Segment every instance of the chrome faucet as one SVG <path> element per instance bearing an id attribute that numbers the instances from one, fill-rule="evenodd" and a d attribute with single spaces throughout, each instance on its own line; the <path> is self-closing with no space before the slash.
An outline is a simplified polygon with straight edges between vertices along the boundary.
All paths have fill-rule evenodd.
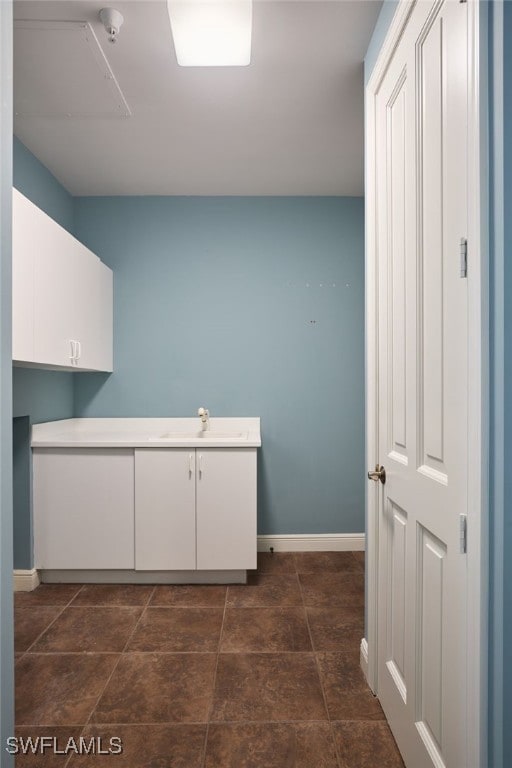
<path id="1" fill-rule="evenodd" d="M 200 417 L 202 424 L 202 429 L 205 430 L 209 429 L 209 411 L 203 407 L 198 408 L 198 416 Z"/>

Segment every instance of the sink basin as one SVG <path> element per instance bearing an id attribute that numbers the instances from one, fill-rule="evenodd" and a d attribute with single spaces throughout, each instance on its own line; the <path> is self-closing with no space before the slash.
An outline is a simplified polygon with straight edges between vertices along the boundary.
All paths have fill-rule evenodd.
<path id="1" fill-rule="evenodd" d="M 199 439 L 222 440 L 238 440 L 247 439 L 247 432 L 224 432 L 212 430 L 201 430 L 196 432 L 170 432 L 164 433 L 152 439 L 173 440 L 182 440 L 186 439 L 195 440 Z"/>

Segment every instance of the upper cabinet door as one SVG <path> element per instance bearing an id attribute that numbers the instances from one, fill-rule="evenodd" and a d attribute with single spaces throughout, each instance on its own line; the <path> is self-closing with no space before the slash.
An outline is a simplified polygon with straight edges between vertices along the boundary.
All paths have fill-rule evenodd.
<path id="1" fill-rule="evenodd" d="M 18 363 L 43 367 L 106 371 L 112 371 L 113 282 L 111 270 L 103 264 L 97 256 L 15 189 L 13 195 L 13 360 Z"/>
<path id="2" fill-rule="evenodd" d="M 91 338 L 91 348 L 94 352 L 94 357 L 91 362 L 91 368 L 98 370 L 109 372 L 113 371 L 113 271 L 99 260 L 94 265 L 95 275 L 95 296 L 93 313 L 88 315 Z"/>
<path id="3" fill-rule="evenodd" d="M 112 371 L 112 326 L 113 290 L 112 271 L 101 262 L 97 256 L 76 240 L 72 238 L 74 282 L 74 300 L 72 324 L 72 338 L 77 341 L 75 366 L 82 369 L 91 370 Z"/>
<path id="4" fill-rule="evenodd" d="M 34 342 L 34 362 L 55 366 L 72 366 L 75 355 L 78 325 L 76 318 L 82 289 L 80 278 L 83 272 L 83 266 L 74 246 L 76 242 L 69 233 L 47 217 L 42 238 L 35 251 L 34 260 L 35 287 L 34 294 L 34 313 L 35 321 Z"/>
<path id="5" fill-rule="evenodd" d="M 12 232 L 13 248 L 12 281 L 13 322 L 12 355 L 14 361 L 21 361 L 32 360 L 34 355 L 34 251 L 33 242 L 40 240 L 41 217 L 33 214 L 33 205 L 21 194 L 13 188 L 13 228 Z"/>

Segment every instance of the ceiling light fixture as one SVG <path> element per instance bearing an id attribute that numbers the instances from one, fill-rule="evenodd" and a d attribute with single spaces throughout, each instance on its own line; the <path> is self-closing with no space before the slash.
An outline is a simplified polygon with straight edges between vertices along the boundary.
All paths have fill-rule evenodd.
<path id="1" fill-rule="evenodd" d="M 99 15 L 100 19 L 103 24 L 108 36 L 109 43 L 116 43 L 120 28 L 123 23 L 124 19 L 120 12 L 113 8 L 104 8 L 100 10 Z"/>
<path id="2" fill-rule="evenodd" d="M 252 19 L 252 0 L 167 0 L 168 9 L 177 60 L 180 66 L 246 66 L 250 64 L 251 54 Z"/>

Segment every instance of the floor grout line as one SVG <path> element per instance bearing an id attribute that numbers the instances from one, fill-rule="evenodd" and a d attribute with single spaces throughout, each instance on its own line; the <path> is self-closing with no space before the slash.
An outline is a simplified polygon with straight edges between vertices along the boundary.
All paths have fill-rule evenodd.
<path id="1" fill-rule="evenodd" d="M 155 727 L 159 726 L 166 727 L 186 728 L 190 726 L 207 725 L 207 720 L 178 721 L 165 721 L 116 722 L 108 721 L 88 724 L 97 728 L 120 727 Z M 232 726 L 237 725 L 258 725 L 281 724 L 297 725 L 315 723 L 313 724 L 325 725 L 330 722 L 326 719 L 299 719 L 295 720 L 289 719 L 259 720 L 254 719 L 230 720 L 211 720 L 211 724 Z M 36 724 L 19 724 L 18 728 L 69 728 L 84 729 L 87 724 L 72 724 L 38 723 Z M 371 723 L 376 725 L 388 723 L 385 719 L 376 720 L 364 719 L 345 718 L 343 719 L 333 719 L 331 723 Z"/>
<path id="2" fill-rule="evenodd" d="M 118 660 L 114 665 L 112 670 L 96 701 L 96 702 L 92 708 L 84 726 L 84 730 L 89 725 L 92 717 L 99 703 L 115 672 L 128 645 L 136 631 L 141 621 L 145 614 L 156 589 L 155 585 L 150 593 L 149 592 L 148 598 L 138 619 L 134 626 L 132 631 L 128 637 L 123 649 L 119 654 Z"/>
<path id="3" fill-rule="evenodd" d="M 58 614 L 54 618 L 37 637 L 27 649 L 24 653 L 29 653 L 31 649 L 51 627 L 63 613 L 71 604 L 73 601 L 82 590 L 84 585 L 81 585 L 68 603 L 64 604 Z M 42 606 L 26 606 L 28 608 L 39 607 L 43 607 L 56 608 L 61 607 L 58 605 L 46 605 Z M 19 606 L 19 608 L 23 608 L 24 606 Z"/>
<path id="4" fill-rule="evenodd" d="M 77 590 L 77 591 L 68 603 L 63 606 L 61 611 L 57 614 L 52 622 L 48 625 L 46 627 L 34 641 L 25 652 L 24 655 L 29 653 L 30 650 L 51 627 L 63 613 L 72 604 L 75 599 L 80 593 L 84 588 L 83 583 Z M 64 764 L 64 768 L 67 768 L 71 759 L 71 753 L 68 758 Z M 82 734 L 85 727 L 75 726 L 76 727 L 80 727 L 80 735 Z M 47 605 L 43 607 L 55 607 L 53 606 Z"/>
<path id="5" fill-rule="evenodd" d="M 313 651 L 317 673 L 321 690 L 331 735 L 332 744 L 335 752 L 336 760 L 338 766 L 341 766 L 341 757 L 336 742 L 333 725 L 331 718 L 321 672 L 317 649 L 316 649 L 310 624 L 308 612 L 302 585 L 299 577 L 299 582 L 302 595 L 307 626 L 310 638 L 311 646 Z"/>
<path id="6" fill-rule="evenodd" d="M 223 614 L 219 636 L 214 673 L 213 677 L 212 694 L 210 705 L 207 718 L 201 763 L 201 768 L 205 768 L 206 763 L 207 745 L 209 733 L 209 727 L 211 716 L 213 712 L 215 692 L 218 668 L 221 651 L 220 652 L 222 641 L 225 621 L 228 603 L 228 597 L 229 587 L 227 587 L 225 595 Z"/>

